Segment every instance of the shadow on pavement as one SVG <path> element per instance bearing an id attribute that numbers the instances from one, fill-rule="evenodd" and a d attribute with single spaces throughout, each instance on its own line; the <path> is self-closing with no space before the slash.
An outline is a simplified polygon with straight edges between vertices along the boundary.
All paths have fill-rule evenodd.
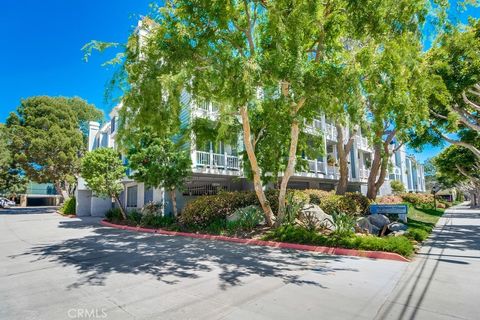
<path id="1" fill-rule="evenodd" d="M 378 314 L 376 319 L 415 319 L 420 308 L 426 296 L 430 294 L 429 290 L 441 264 L 464 265 L 470 265 L 470 259 L 480 259 L 480 214 L 478 210 L 476 212 L 468 211 L 468 208 L 462 206 L 444 214 L 443 218 L 447 219 L 445 224 L 439 228 L 434 230 L 430 238 L 425 245 L 425 250 L 418 254 L 416 260 L 406 275 L 389 300 L 393 302 L 383 308 L 382 312 Z M 400 313 L 393 314 L 391 311 L 395 303 L 401 297 L 407 297 L 406 302 L 402 302 L 403 306 Z M 411 314 L 407 316 L 408 310 L 414 309 Z"/>
<path id="2" fill-rule="evenodd" d="M 91 219 L 74 219 L 61 221 L 61 227 L 77 229 L 95 226 L 91 234 L 78 238 L 70 239 L 54 244 L 38 245 L 19 255 L 9 257 L 13 259 L 19 256 L 31 256 L 36 258 L 31 262 L 43 259 L 59 263 L 63 266 L 73 266 L 82 277 L 68 287 L 73 288 L 83 285 L 103 285 L 108 275 L 113 273 L 134 274 L 148 274 L 169 285 L 175 285 L 183 278 L 198 279 L 210 272 L 217 272 L 220 282 L 220 288 L 225 290 L 233 286 L 243 285 L 242 278 L 252 275 L 280 278 L 285 283 L 300 285 L 309 285 L 325 288 L 319 282 L 303 279 L 302 275 L 309 271 L 317 273 L 334 273 L 340 271 L 358 271 L 354 269 L 329 267 L 329 263 L 346 259 L 338 256 L 330 256 L 264 247 L 254 247 L 217 241 L 145 234 L 119 230 L 98 226 L 98 218 Z"/>
<path id="3" fill-rule="evenodd" d="M 57 209 L 58 211 L 58 207 L 14 207 L 12 208 L 4 209 L 0 209 L 0 215 L 15 215 L 46 214 L 50 214 L 56 212 Z"/>

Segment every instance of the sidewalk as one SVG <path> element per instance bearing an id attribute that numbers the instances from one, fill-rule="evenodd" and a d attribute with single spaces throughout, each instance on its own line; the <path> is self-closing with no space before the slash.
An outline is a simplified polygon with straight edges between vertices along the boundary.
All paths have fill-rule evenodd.
<path id="1" fill-rule="evenodd" d="M 463 204 L 448 210 L 438 223 L 429 240 L 424 246 L 404 273 L 396 287 L 378 313 L 376 319 L 479 319 L 480 315 L 480 209 L 469 209 L 467 205 Z"/>

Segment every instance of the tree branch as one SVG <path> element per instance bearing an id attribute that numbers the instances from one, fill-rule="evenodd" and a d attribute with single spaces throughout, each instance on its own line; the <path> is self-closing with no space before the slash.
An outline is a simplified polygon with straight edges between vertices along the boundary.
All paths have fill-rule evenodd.
<path id="1" fill-rule="evenodd" d="M 242 1 L 244 2 L 245 12 L 247 20 L 247 27 L 246 34 L 250 50 L 250 55 L 253 56 L 255 52 L 255 48 L 253 39 L 252 34 L 252 24 L 249 7 L 248 6 L 247 0 Z"/>
<path id="2" fill-rule="evenodd" d="M 475 119 L 474 121 L 477 122 L 477 123 L 472 123 L 468 117 L 469 116 L 471 116 L 472 115 L 463 110 L 455 106 L 451 108 L 459 115 L 460 119 L 460 121 L 471 129 L 475 131 L 480 132 L 480 125 L 477 124 L 479 122 Z"/>
<path id="3" fill-rule="evenodd" d="M 464 93 L 466 92 L 462 92 L 463 101 L 467 104 L 474 108 L 475 110 L 480 111 L 480 106 L 476 104 L 467 98 L 466 94 Z"/>
<path id="4" fill-rule="evenodd" d="M 443 134 L 440 133 L 440 136 L 446 141 L 454 145 L 460 146 L 468 149 L 474 153 L 476 157 L 480 159 L 480 150 L 478 149 L 474 146 L 470 144 L 465 142 L 452 139 Z"/>

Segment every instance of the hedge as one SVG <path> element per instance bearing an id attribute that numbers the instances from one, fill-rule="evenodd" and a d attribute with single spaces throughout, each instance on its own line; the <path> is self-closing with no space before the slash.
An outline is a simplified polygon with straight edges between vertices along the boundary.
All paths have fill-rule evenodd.
<path id="1" fill-rule="evenodd" d="M 70 197 L 72 198 L 67 199 L 64 203 L 60 210 L 61 213 L 65 215 L 75 215 L 76 213 L 76 201 L 75 197 Z"/>
<path id="2" fill-rule="evenodd" d="M 248 191 L 246 192 L 222 192 L 217 195 L 205 196 L 201 196 L 190 202 L 185 206 L 179 218 L 180 223 L 190 228 L 203 228 L 214 222 L 225 218 L 236 210 L 242 208 L 253 205 L 260 206 L 255 191 Z M 364 196 L 358 193 L 348 193 L 343 196 L 337 195 L 325 191 L 309 189 L 304 191 L 296 190 L 288 190 L 288 194 L 293 194 L 293 198 L 298 202 L 311 203 L 319 205 L 327 214 L 344 213 L 351 215 L 363 214 L 367 211 L 370 201 Z M 278 190 L 266 190 L 266 198 L 275 214 L 278 210 Z"/>

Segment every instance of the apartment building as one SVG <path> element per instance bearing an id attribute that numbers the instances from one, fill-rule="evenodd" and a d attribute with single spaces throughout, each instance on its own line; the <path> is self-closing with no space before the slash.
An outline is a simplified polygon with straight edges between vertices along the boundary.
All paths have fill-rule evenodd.
<path id="1" fill-rule="evenodd" d="M 191 139 L 189 146 L 192 163 L 192 174 L 184 189 L 177 193 L 177 204 L 180 210 L 189 201 L 199 196 L 215 194 L 222 190 L 227 191 L 253 190 L 253 185 L 244 176 L 242 166 L 242 136 L 239 135 L 236 147 L 220 142 L 211 141 L 201 146 L 195 145 L 195 139 Z M 337 128 L 323 115 L 309 123 L 305 123 L 304 129 L 309 135 L 321 137 L 324 144 L 323 156 L 313 159 L 305 159 L 309 165 L 304 171 L 296 172 L 290 180 L 288 187 L 294 189 L 320 189 L 328 191 L 335 189 L 339 179 L 337 147 Z M 402 145 L 392 156 L 388 176 L 378 195 L 391 194 L 390 180 L 400 180 L 409 192 L 425 192 L 425 183 L 422 165 L 417 162 L 413 156 L 408 155 Z M 366 137 L 359 132 L 354 136 L 354 144 L 349 156 L 349 176 L 348 191 L 366 193 L 367 189 L 367 182 L 373 157 L 373 151 Z M 139 183 L 127 176 L 122 180 L 125 187 L 120 199 L 127 209 L 136 209 L 151 201 L 163 203 L 166 212 L 171 212 L 171 203 L 168 195 L 160 189 L 147 188 L 143 183 Z M 113 109 L 109 115 L 110 120 L 102 125 L 95 122 L 90 122 L 89 133 L 89 151 L 102 147 L 115 148 L 115 139 L 118 128 L 118 115 L 121 105 Z M 77 215 L 102 216 L 112 205 L 111 199 L 101 199 L 92 194 L 81 178 L 77 190 Z M 183 108 L 180 117 L 182 125 L 189 125 L 196 118 L 201 118 L 218 121 L 218 110 L 213 103 L 198 103 L 184 93 L 182 97 Z"/>

